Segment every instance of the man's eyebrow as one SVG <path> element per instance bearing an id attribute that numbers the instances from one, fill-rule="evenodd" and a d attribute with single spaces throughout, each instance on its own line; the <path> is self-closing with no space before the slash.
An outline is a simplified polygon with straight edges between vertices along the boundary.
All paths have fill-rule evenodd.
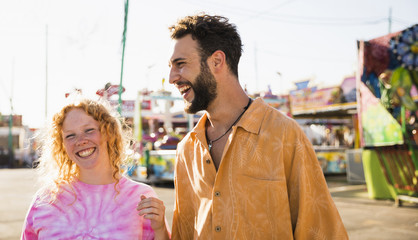
<path id="1" fill-rule="evenodd" d="M 170 60 L 169 62 L 169 66 L 178 62 L 181 61 L 185 60 L 187 58 L 180 57 L 173 60 Z"/>

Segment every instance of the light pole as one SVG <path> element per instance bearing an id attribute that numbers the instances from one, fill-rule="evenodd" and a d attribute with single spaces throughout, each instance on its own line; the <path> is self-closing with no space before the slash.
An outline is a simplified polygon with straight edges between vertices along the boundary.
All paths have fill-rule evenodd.
<path id="1" fill-rule="evenodd" d="M 9 161 L 9 167 L 12 168 L 14 167 L 14 159 L 13 142 L 12 128 L 13 124 L 13 111 L 12 98 L 10 98 L 10 103 L 11 109 L 9 117 L 9 133 L 8 137 Z"/>
<path id="2" fill-rule="evenodd" d="M 47 120 L 48 106 L 48 25 L 46 25 L 45 32 L 45 121 Z"/>
<path id="3" fill-rule="evenodd" d="M 13 136 L 12 132 L 13 122 L 13 101 L 12 103 L 13 95 L 13 91 L 14 73 L 14 60 L 13 58 L 12 65 L 12 70 L 11 85 L 10 102 L 10 106 L 9 125 L 8 145 L 9 152 L 8 150 L 9 156 L 9 167 L 12 168 L 14 167 L 14 160 L 13 141 Z"/>
<path id="4" fill-rule="evenodd" d="M 118 97 L 119 95 L 118 102 L 119 102 L 118 107 L 118 111 L 121 116 L 122 114 L 122 100 L 121 95 L 123 91 L 122 81 L 123 79 L 123 72 L 124 60 L 125 48 L 126 38 L 127 26 L 128 14 L 129 4 L 129 0 L 126 0 L 125 2 L 125 6 L 124 25 L 123 36 L 122 41 L 123 45 L 122 54 L 121 73 L 119 88 Z"/>
<path id="5" fill-rule="evenodd" d="M 283 87 L 282 89 L 283 85 L 282 87 L 282 73 L 278 71 L 276 71 L 276 75 L 277 74 L 279 78 L 278 82 L 279 80 L 278 87 L 278 93 L 280 90 L 281 95 L 282 93 Z"/>

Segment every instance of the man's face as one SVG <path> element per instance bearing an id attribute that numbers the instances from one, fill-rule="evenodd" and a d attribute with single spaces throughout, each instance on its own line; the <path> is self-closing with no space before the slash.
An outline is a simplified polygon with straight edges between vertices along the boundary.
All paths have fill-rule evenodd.
<path id="1" fill-rule="evenodd" d="M 194 83 L 190 83 L 190 85 L 195 94 L 195 96 L 191 103 L 186 102 L 185 109 L 186 113 L 195 113 L 202 110 L 206 110 L 211 102 L 216 98 L 217 94 L 217 84 L 215 78 L 211 72 L 206 62 L 201 62 L 201 69 L 199 75 L 195 78 Z"/>
<path id="2" fill-rule="evenodd" d="M 201 62 L 201 58 L 198 51 L 198 45 L 196 41 L 192 39 L 190 35 L 188 35 L 180 39 L 176 40 L 173 53 L 170 62 L 171 71 L 170 72 L 170 78 L 169 82 L 177 87 L 182 95 L 185 103 L 185 107 L 184 110 L 188 113 L 195 113 L 201 110 L 206 110 L 211 102 L 216 98 L 217 92 L 216 88 L 217 88 L 216 80 L 206 62 L 207 61 Z"/>

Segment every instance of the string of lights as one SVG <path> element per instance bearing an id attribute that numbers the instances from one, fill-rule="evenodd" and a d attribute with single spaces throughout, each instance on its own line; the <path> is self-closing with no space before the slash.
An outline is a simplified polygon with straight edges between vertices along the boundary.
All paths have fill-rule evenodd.
<path id="1" fill-rule="evenodd" d="M 245 18 L 238 23 L 242 23 L 251 20 L 256 19 L 285 23 L 303 25 L 322 25 L 342 27 L 357 26 L 366 26 L 386 23 L 390 20 L 388 16 L 377 16 L 360 18 L 356 17 L 351 18 L 343 17 L 329 17 L 307 16 L 288 15 L 282 13 L 272 12 L 299 0 L 291 0 L 280 3 L 277 5 L 266 8 L 266 10 L 259 11 L 255 11 L 251 9 L 240 6 L 225 4 L 224 2 L 212 1 L 208 1 L 198 2 L 190 0 L 181 0 L 181 1 L 204 9 L 208 7 L 219 9 L 221 11 L 230 13 L 240 17 Z M 404 26 L 401 27 L 407 27 L 415 23 L 403 19 L 391 17 L 392 21 Z"/>

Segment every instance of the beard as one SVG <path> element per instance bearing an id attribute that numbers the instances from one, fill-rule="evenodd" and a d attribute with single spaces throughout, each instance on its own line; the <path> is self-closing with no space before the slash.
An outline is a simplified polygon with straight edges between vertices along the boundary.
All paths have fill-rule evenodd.
<path id="1" fill-rule="evenodd" d="M 202 110 L 206 110 L 211 102 L 216 98 L 217 94 L 217 84 L 214 76 L 210 71 L 209 67 L 205 61 L 201 61 L 201 67 L 199 75 L 195 79 L 194 84 L 189 82 L 191 87 L 194 92 L 194 99 L 190 102 L 185 102 L 186 104 L 184 109 L 186 113 L 193 114 Z"/>

